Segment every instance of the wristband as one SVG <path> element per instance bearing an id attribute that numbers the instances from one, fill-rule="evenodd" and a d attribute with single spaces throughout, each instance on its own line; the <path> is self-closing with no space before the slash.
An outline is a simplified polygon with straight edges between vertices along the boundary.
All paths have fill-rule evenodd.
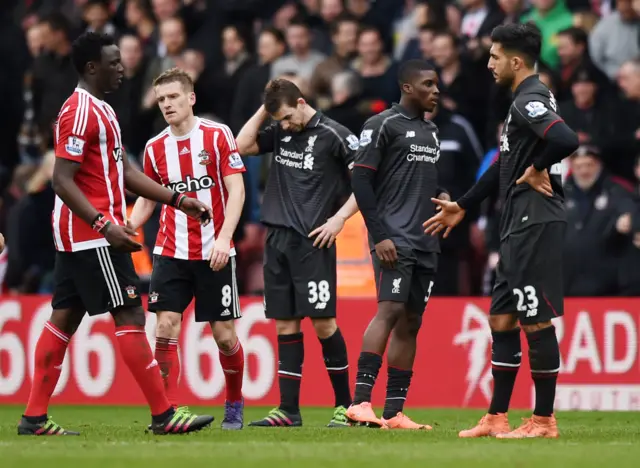
<path id="1" fill-rule="evenodd" d="M 170 205 L 174 207 L 175 208 L 179 209 L 181 204 L 187 196 L 178 192 L 174 192 L 173 196 L 172 197 Z"/>
<path id="2" fill-rule="evenodd" d="M 92 224 L 92 229 L 97 232 L 102 232 L 111 222 L 100 213 L 100 214 L 97 215 Z"/>

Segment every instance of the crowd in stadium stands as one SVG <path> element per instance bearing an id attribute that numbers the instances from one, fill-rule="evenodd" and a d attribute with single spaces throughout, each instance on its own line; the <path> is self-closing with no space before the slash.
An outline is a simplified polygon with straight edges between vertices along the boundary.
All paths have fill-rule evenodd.
<path id="1" fill-rule="evenodd" d="M 225 123 L 236 133 L 261 104 L 261 94 L 269 78 L 285 76 L 297 83 L 314 106 L 358 134 L 365 119 L 398 101 L 397 67 L 404 59 L 419 58 L 431 60 L 439 67 L 442 106 L 430 117 L 440 127 L 440 177 L 454 199 L 464 193 L 497 156 L 497 134 L 510 102 L 509 91 L 497 88 L 486 68 L 492 28 L 502 23 L 533 21 L 541 29 L 544 39 L 539 75 L 553 89 L 563 118 L 578 133 L 582 147 L 567 163 L 566 204 L 568 218 L 565 271 L 567 295 L 640 295 L 640 64 L 640 0 L 110 0 L 3 0 L 0 6 L 1 113 L 0 138 L 0 229 L 9 245 L 2 261 L 5 291 L 20 293 L 49 292 L 55 253 L 49 223 L 55 195 L 50 185 L 53 164 L 52 127 L 60 107 L 78 82 L 70 58 L 71 41 L 86 29 L 112 35 L 120 46 L 126 78 L 120 90 L 107 98 L 117 112 L 129 158 L 139 162 L 146 141 L 166 125 L 157 107 L 151 83 L 156 75 L 174 66 L 184 68 L 196 82 L 197 114 Z M 497 260 L 499 201 L 490 199 L 444 242 L 435 294 L 444 295 L 488 294 Z M 264 229 L 260 224 L 260 198 L 270 157 L 247 158 L 245 213 L 237 232 L 240 289 L 246 294 L 260 294 Z M 136 255 L 136 267 L 143 278 L 151 272 L 150 253 L 158 226 L 150 221 L 142 234 L 148 249 Z"/>

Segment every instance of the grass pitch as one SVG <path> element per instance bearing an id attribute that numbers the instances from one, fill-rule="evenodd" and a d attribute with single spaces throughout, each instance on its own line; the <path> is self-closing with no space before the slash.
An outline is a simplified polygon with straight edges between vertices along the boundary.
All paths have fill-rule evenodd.
<path id="1" fill-rule="evenodd" d="M 482 412 L 469 410 L 408 410 L 408 414 L 417 421 L 428 423 L 435 428 L 429 432 L 386 431 L 364 428 L 329 429 L 324 427 L 331 417 L 331 408 L 303 408 L 303 428 L 249 428 L 236 432 L 222 431 L 219 427 L 222 416 L 222 408 L 196 408 L 200 412 L 210 411 L 216 418 L 212 427 L 195 434 L 182 436 L 153 436 L 144 432 L 150 418 L 146 409 L 137 407 L 80 407 L 62 406 L 52 407 L 51 414 L 60 425 L 83 433 L 80 437 L 25 437 L 16 435 L 16 427 L 23 407 L 0 405 L 0 467 L 80 467 L 87 468 L 144 467 L 149 468 L 172 467 L 281 467 L 323 468 L 327 467 L 419 467 L 563 467 L 582 467 L 616 468 L 640 466 L 640 413 L 566 412 L 558 414 L 561 436 L 560 440 L 533 440 L 457 439 L 457 432 L 472 425 L 482 416 Z M 264 416 L 269 408 L 248 407 L 245 416 L 246 422 Z M 510 417 L 511 425 L 519 424 L 522 413 L 512 413 Z"/>

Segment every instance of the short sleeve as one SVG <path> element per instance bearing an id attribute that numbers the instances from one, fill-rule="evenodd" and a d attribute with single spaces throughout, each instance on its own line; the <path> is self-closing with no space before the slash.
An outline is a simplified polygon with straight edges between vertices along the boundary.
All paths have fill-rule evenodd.
<path id="1" fill-rule="evenodd" d="M 60 158 L 67 159 L 82 163 L 89 149 L 91 137 L 94 137 L 94 123 L 89 111 L 89 105 L 87 101 L 79 100 L 80 104 L 74 104 L 62 109 L 55 125 L 55 155 Z"/>
<path id="2" fill-rule="evenodd" d="M 348 170 L 352 170 L 359 145 L 359 139 L 346 128 L 342 126 L 332 126 L 331 129 L 336 135 L 337 141 L 336 145 L 337 147 L 337 155 L 348 169 Z"/>
<path id="3" fill-rule="evenodd" d="M 274 151 L 275 147 L 275 141 L 278 123 L 273 123 L 258 133 L 257 142 L 259 150 L 259 154 L 269 153 Z"/>
<path id="4" fill-rule="evenodd" d="M 555 99 L 551 93 L 549 97 L 543 96 L 539 94 L 531 95 L 533 94 L 523 96 L 515 101 L 514 106 L 516 109 L 514 116 L 520 125 L 528 126 L 539 138 L 544 138 L 548 129 L 556 123 L 563 121 L 557 113 L 557 105 Z"/>
<path id="5" fill-rule="evenodd" d="M 220 155 L 220 170 L 223 177 L 238 173 L 242 173 L 246 171 L 243 161 L 238 151 L 236 141 L 229 127 L 225 125 L 220 125 L 220 129 L 216 131 L 217 136 L 214 135 L 214 143 Z"/>
<path id="6" fill-rule="evenodd" d="M 162 184 L 162 182 L 158 172 L 156 160 L 156 155 L 154 150 L 151 145 L 147 145 L 144 150 L 143 163 L 143 170 L 146 175 L 157 183 Z"/>
<path id="7" fill-rule="evenodd" d="M 362 129 L 355 157 L 355 161 L 354 165 L 368 168 L 376 171 L 382 159 L 383 150 L 386 144 L 386 140 L 383 129 L 379 120 L 377 119 L 366 122 Z"/>

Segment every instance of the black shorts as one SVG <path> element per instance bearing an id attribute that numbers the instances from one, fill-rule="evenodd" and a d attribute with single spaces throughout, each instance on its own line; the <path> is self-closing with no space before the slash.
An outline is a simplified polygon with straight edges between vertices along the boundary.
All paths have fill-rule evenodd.
<path id="1" fill-rule="evenodd" d="M 237 319 L 241 317 L 235 267 L 235 257 L 230 257 L 229 261 L 223 269 L 217 272 L 212 270 L 208 261 L 175 259 L 167 256 L 154 255 L 148 305 L 148 310 L 152 312 L 167 311 L 179 313 L 183 313 L 195 297 L 195 322 L 213 322 Z"/>
<path id="2" fill-rule="evenodd" d="M 500 258 L 496 271 L 496 279 L 492 294 L 490 315 L 517 314 L 521 324 L 533 324 L 547 321 L 563 315 L 563 300 L 564 296 L 562 262 L 565 222 L 555 222 L 534 225 L 522 231 L 509 235 L 501 244 L 499 252 Z"/>
<path id="3" fill-rule="evenodd" d="M 336 263 L 336 246 L 321 249 L 313 246 L 313 240 L 306 237 L 291 229 L 270 227 L 267 234 L 264 258 L 265 314 L 267 318 L 284 320 L 308 317 L 315 318 L 330 318 L 336 316 L 336 286 L 337 282 Z"/>
<path id="4" fill-rule="evenodd" d="M 52 309 L 83 308 L 91 315 L 98 315 L 123 306 L 132 307 L 142 305 L 139 288 L 139 278 L 135 271 L 130 253 L 119 252 L 109 247 L 98 247 L 100 248 L 74 252 L 57 252 L 54 270 L 54 288 L 52 302 Z"/>
<path id="5" fill-rule="evenodd" d="M 433 288 L 435 276 L 437 271 L 438 253 L 417 251 L 409 248 L 396 247 L 398 259 L 394 268 L 383 268 L 374 250 L 372 254 L 373 264 L 377 290 L 378 301 L 391 301 L 405 303 L 410 312 L 422 315 L 425 310 Z"/>

